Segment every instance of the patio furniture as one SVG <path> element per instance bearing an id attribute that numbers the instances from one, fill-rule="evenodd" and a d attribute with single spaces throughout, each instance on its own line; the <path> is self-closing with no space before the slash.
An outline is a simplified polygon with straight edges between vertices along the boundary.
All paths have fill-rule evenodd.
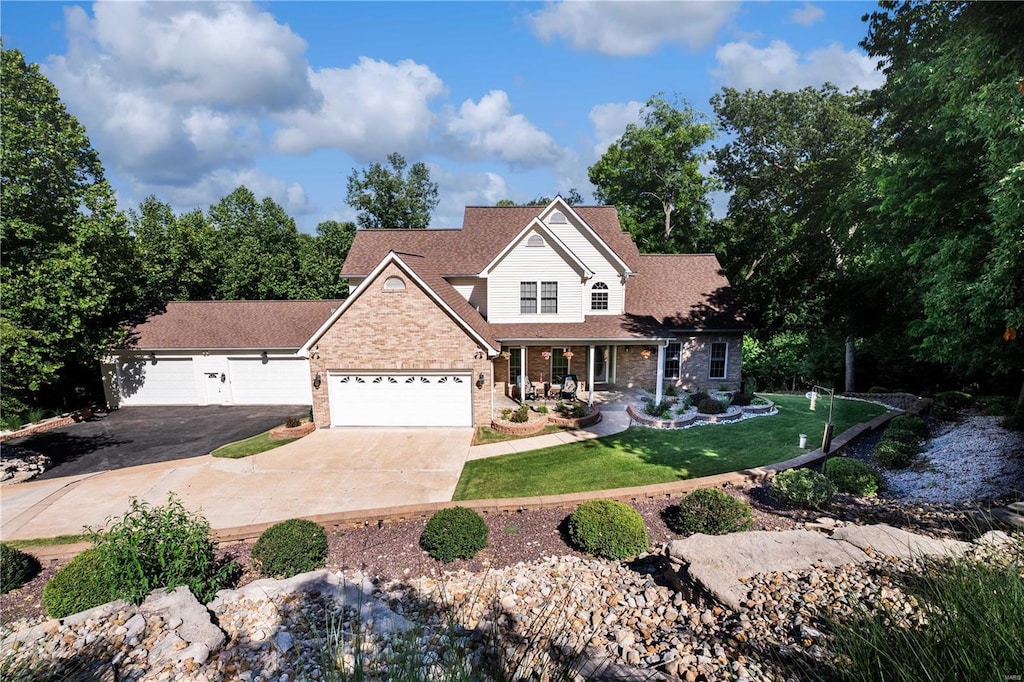
<path id="1" fill-rule="evenodd" d="M 521 400 L 537 400 L 537 393 L 533 383 L 527 378 L 524 382 L 524 377 L 517 377 L 517 387 L 520 399 Z"/>
<path id="2" fill-rule="evenodd" d="M 564 377 L 559 393 L 559 399 L 577 401 L 577 395 L 578 379 L 577 375 L 569 374 Z"/>

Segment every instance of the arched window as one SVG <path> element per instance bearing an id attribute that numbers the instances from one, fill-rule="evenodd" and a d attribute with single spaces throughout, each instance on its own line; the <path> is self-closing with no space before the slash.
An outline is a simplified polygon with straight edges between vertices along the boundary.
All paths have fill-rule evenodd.
<path id="1" fill-rule="evenodd" d="M 406 287 L 405 282 L 402 278 L 395 276 L 391 276 L 386 279 L 384 283 L 384 289 L 391 291 L 404 290 Z"/>
<path id="2" fill-rule="evenodd" d="M 527 243 L 527 247 L 541 247 L 545 246 L 545 242 L 543 237 L 539 234 L 533 234 L 528 238 Z"/>
<path id="3" fill-rule="evenodd" d="M 607 285 L 602 282 L 597 282 L 592 286 L 591 299 L 591 310 L 608 310 L 609 294 Z"/>
<path id="4" fill-rule="evenodd" d="M 567 219 L 565 215 L 560 211 L 553 211 L 548 220 L 548 224 L 567 224 Z"/>

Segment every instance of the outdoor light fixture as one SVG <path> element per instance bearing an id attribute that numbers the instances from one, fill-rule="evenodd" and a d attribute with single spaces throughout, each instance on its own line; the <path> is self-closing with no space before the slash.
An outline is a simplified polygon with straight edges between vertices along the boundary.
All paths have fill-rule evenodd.
<path id="1" fill-rule="evenodd" d="M 830 400 L 828 417 L 824 429 L 821 449 L 823 454 L 827 455 L 831 444 L 833 429 L 833 424 L 832 420 L 834 400 L 834 389 L 814 385 L 811 390 L 805 395 L 810 401 L 810 410 L 815 410 L 817 401 L 819 397 L 819 392 L 828 393 Z"/>
<path id="2" fill-rule="evenodd" d="M 480 372 L 476 382 L 478 388 L 482 388 L 485 382 L 485 376 L 483 372 Z"/>
<path id="3" fill-rule="evenodd" d="M 321 373 L 317 372 L 314 378 L 313 383 L 314 388 L 318 388 L 317 389 L 321 386 L 322 380 Z"/>
<path id="4" fill-rule="evenodd" d="M 268 355 L 267 351 L 263 351 L 261 354 L 261 358 L 265 361 L 267 360 L 268 356 Z"/>

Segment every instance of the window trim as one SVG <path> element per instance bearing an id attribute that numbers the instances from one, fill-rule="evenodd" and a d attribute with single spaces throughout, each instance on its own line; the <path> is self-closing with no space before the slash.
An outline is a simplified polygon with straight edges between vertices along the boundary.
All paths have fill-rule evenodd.
<path id="1" fill-rule="evenodd" d="M 558 314 L 558 281 L 542 281 L 539 286 L 540 294 L 539 298 L 540 304 L 539 310 L 541 314 Z M 553 288 L 553 297 L 546 294 L 545 289 L 549 287 Z"/>
<path id="2" fill-rule="evenodd" d="M 538 283 L 535 281 L 520 281 L 520 314 L 525 315 L 537 314 L 538 308 Z M 526 295 L 530 292 L 524 290 L 527 287 L 532 287 L 532 297 Z M 527 302 L 532 301 L 532 306 Z M 531 310 L 526 308 L 533 308 Z"/>
<path id="3" fill-rule="evenodd" d="M 667 342 L 665 350 L 663 368 L 663 375 L 665 380 L 676 380 L 681 379 L 682 341 L 677 340 Z M 674 374 L 670 373 L 668 367 L 671 360 L 671 350 L 672 346 L 676 346 L 678 350 L 674 361 L 676 366 Z"/>
<path id="4" fill-rule="evenodd" d="M 590 311 L 609 311 L 609 294 L 610 290 L 607 284 L 599 281 L 594 283 L 591 287 Z M 599 306 L 595 305 L 598 296 L 603 296 L 603 306 Z"/>
<path id="5" fill-rule="evenodd" d="M 390 276 L 383 282 L 383 289 L 390 292 L 399 291 L 404 291 L 406 288 L 406 284 L 404 279 L 398 276 Z"/>
<path id="6" fill-rule="evenodd" d="M 569 359 L 564 357 L 564 354 L 570 347 L 552 347 L 550 350 L 551 354 L 551 358 L 549 362 L 549 376 L 553 382 L 556 374 L 556 370 L 554 366 L 556 357 L 560 362 L 564 361 L 565 367 L 565 372 L 560 376 L 564 376 L 569 372 L 570 364 Z"/>
<path id="7" fill-rule="evenodd" d="M 722 380 L 726 379 L 728 375 L 728 359 L 729 345 L 728 341 L 720 341 L 716 342 L 711 342 L 709 346 L 709 354 L 708 379 Z M 722 376 L 717 376 L 712 373 L 715 360 L 714 355 L 715 346 L 724 346 L 724 353 L 722 359 Z"/>

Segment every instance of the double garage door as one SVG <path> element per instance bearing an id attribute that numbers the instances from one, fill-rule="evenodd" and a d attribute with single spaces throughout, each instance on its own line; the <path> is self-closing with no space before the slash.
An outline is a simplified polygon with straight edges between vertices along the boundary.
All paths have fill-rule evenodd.
<path id="1" fill-rule="evenodd" d="M 470 373 L 345 373 L 340 372 L 328 374 L 332 426 L 438 426 L 459 427 L 472 425 L 472 381 Z"/>

